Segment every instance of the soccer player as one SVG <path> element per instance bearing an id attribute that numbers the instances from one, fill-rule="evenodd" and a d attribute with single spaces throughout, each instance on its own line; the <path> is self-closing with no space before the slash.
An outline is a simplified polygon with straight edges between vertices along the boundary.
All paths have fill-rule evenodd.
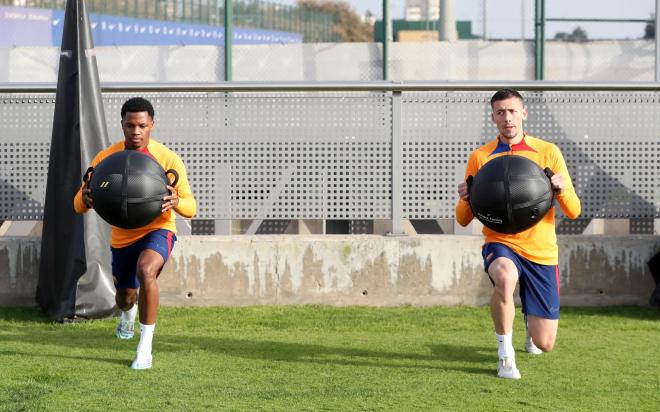
<path id="1" fill-rule="evenodd" d="M 112 226 L 111 233 L 112 271 L 116 292 L 115 301 L 122 312 L 115 333 L 119 339 L 131 339 L 134 334 L 134 320 L 139 309 L 139 321 L 140 337 L 136 355 L 131 365 L 132 369 L 149 369 L 152 365 L 152 341 L 155 327 L 159 298 L 157 279 L 172 250 L 176 237 L 175 212 L 188 219 L 196 214 L 196 202 L 189 185 L 184 164 L 178 155 L 162 144 L 151 138 L 151 132 L 154 126 L 154 110 L 151 103 L 143 98 L 137 97 L 127 100 L 123 105 L 121 111 L 121 123 L 124 139 L 99 152 L 90 165 L 94 167 L 109 155 L 124 150 L 135 150 L 151 156 L 166 170 L 173 169 L 178 172 L 179 178 L 176 187 L 168 186 L 169 195 L 164 196 L 161 215 L 148 225 L 135 229 L 124 229 Z M 84 182 L 74 199 L 74 208 L 77 213 L 84 213 L 94 206 L 89 190 Z"/>
<path id="2" fill-rule="evenodd" d="M 501 234 L 484 226 L 485 243 L 482 250 L 485 270 L 494 286 L 490 306 L 498 344 L 498 376 L 502 378 L 519 379 L 520 375 L 515 362 L 515 353 L 512 343 L 512 331 L 515 314 L 514 295 L 516 283 L 520 282 L 520 294 L 527 330 L 525 348 L 527 352 L 534 354 L 551 351 L 555 343 L 558 326 L 560 285 L 558 267 L 558 249 L 555 228 L 555 207 L 553 206 L 540 222 L 527 230 L 514 234 Z M 523 98 L 517 90 L 503 89 L 496 92 L 491 98 L 492 120 L 499 132 L 496 138 L 473 152 L 469 158 L 464 178 L 474 176 L 483 165 L 493 158 L 513 154 L 531 159 L 543 169 L 549 167 L 554 173 L 550 180 L 556 200 L 564 214 L 571 219 L 577 218 L 581 211 L 580 201 L 576 194 L 563 157 L 557 146 L 526 134 L 523 130 L 523 123 L 528 114 Z M 456 221 L 463 226 L 468 225 L 474 217 L 469 204 L 468 185 L 462 181 L 458 186 L 459 201 L 456 206 Z"/>

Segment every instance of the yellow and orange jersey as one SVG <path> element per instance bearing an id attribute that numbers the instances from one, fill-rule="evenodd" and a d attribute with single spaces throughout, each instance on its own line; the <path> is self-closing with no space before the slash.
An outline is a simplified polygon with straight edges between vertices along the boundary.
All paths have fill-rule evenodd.
<path id="1" fill-rule="evenodd" d="M 581 212 L 581 203 L 576 193 L 566 166 L 565 161 L 558 147 L 553 144 L 531 136 L 525 135 L 520 143 L 513 145 L 504 144 L 497 138 L 477 149 L 470 155 L 465 174 L 465 180 L 470 175 L 475 176 L 478 170 L 486 163 L 496 157 L 514 154 L 531 159 L 543 169 L 549 167 L 554 173 L 563 175 L 565 187 L 563 191 L 555 196 L 556 200 L 564 214 L 571 219 L 577 218 Z M 508 246 L 520 255 L 533 262 L 546 265 L 558 265 L 558 250 L 555 226 L 555 207 L 553 206 L 541 221 L 527 230 L 514 234 L 504 234 L 496 232 L 484 226 L 483 231 L 486 243 L 497 242 Z M 456 221 L 463 226 L 468 225 L 474 217 L 469 202 L 459 199 L 456 208 Z"/>
<path id="2" fill-rule="evenodd" d="M 179 197 L 179 203 L 174 210 L 180 215 L 187 218 L 193 217 L 196 212 L 196 201 L 193 195 L 188 181 L 185 167 L 179 156 L 162 144 L 150 138 L 148 146 L 140 151 L 149 155 L 153 158 L 166 170 L 173 169 L 178 172 L 179 179 L 175 187 Z M 135 242 L 151 231 L 164 228 L 176 234 L 175 215 L 172 210 L 168 210 L 146 226 L 134 229 L 127 229 L 111 226 L 111 246 L 115 248 L 122 248 Z M 124 141 L 122 140 L 99 152 L 92 161 L 91 166 L 94 167 L 111 154 L 124 150 Z M 74 201 L 74 208 L 77 213 L 86 213 L 88 209 L 82 199 L 82 192 L 83 184 L 75 196 Z"/>

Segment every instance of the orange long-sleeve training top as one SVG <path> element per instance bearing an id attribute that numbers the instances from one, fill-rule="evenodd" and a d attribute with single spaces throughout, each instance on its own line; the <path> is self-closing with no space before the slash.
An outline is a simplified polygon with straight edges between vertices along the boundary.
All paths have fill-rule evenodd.
<path id="1" fill-rule="evenodd" d="M 166 170 L 173 169 L 178 172 L 179 178 L 176 188 L 179 198 L 179 203 L 174 210 L 180 215 L 187 218 L 193 217 L 196 212 L 196 201 L 193 195 L 188 181 L 185 167 L 179 156 L 162 144 L 150 138 L 148 146 L 140 151 L 151 156 Z M 134 229 L 127 229 L 111 226 L 111 246 L 115 248 L 125 247 L 135 242 L 151 231 L 162 229 L 166 229 L 176 233 L 175 216 L 172 210 L 168 210 L 146 226 Z M 124 141 L 122 140 L 99 152 L 92 161 L 91 166 L 94 167 L 111 154 L 124 150 Z M 82 192 L 83 184 L 73 199 L 74 208 L 77 213 L 84 213 L 89 210 L 82 200 Z"/>
<path id="2" fill-rule="evenodd" d="M 520 143 L 513 145 L 504 144 L 497 138 L 477 149 L 470 155 L 465 172 L 465 180 L 470 175 L 474 176 L 484 164 L 496 157 L 513 154 L 526 157 L 538 164 L 542 169 L 549 167 L 553 172 L 563 175 L 565 187 L 562 192 L 556 195 L 555 198 L 564 214 L 571 219 L 577 218 L 581 212 L 581 203 L 576 193 L 566 166 L 565 161 L 558 147 L 553 144 L 526 134 Z M 485 243 L 495 242 L 505 244 L 520 255 L 533 262 L 546 265 L 558 265 L 558 250 L 555 226 L 555 209 L 554 204 L 546 215 L 537 224 L 526 230 L 515 234 L 504 234 L 496 232 L 484 226 L 483 231 L 485 238 Z M 469 202 L 459 199 L 456 208 L 456 221 L 463 226 L 468 225 L 474 217 Z"/>

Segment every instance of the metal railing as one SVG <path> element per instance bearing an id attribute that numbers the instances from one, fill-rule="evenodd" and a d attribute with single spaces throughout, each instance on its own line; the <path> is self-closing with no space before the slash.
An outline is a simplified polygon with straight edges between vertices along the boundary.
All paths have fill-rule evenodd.
<path id="1" fill-rule="evenodd" d="M 660 158 L 660 121 L 655 114 L 660 103 L 660 83 L 461 82 L 455 83 L 422 82 L 254 83 L 237 82 L 216 84 L 104 84 L 102 88 L 107 119 L 115 119 L 123 101 L 129 96 L 145 95 L 155 103 L 158 136 L 184 158 L 199 205 L 197 223 L 253 219 L 252 232 L 258 232 L 259 223 L 297 219 L 343 220 L 355 222 L 390 220 L 393 233 L 402 233 L 402 221 L 453 220 L 456 183 L 461 180 L 469 153 L 497 134 L 490 120 L 488 102 L 494 90 L 507 86 L 522 90 L 531 113 L 524 127 L 529 133 L 557 144 L 562 150 L 584 208 L 579 221 L 561 221 L 559 233 L 581 233 L 592 219 L 630 219 L 631 233 L 654 233 L 654 219 L 660 218 L 660 177 L 656 176 Z M 42 84 L 0 86 L 0 154 L 1 162 L 0 219 L 39 220 L 42 207 L 55 86 Z M 121 137 L 118 123 L 108 120 L 111 136 Z M 18 118 L 30 117 L 30 128 L 24 128 Z"/>

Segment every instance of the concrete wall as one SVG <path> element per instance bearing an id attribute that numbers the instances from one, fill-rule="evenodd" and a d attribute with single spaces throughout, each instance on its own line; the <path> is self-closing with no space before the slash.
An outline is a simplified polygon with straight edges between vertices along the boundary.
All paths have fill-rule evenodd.
<path id="1" fill-rule="evenodd" d="M 0 237 L 0 306 L 31 305 L 35 305 L 35 297 L 38 278 L 40 255 L 40 239 L 32 237 L 3 237 Z"/>
<path id="2" fill-rule="evenodd" d="M 355 236 L 181 236 L 159 280 L 162 304 L 170 305 L 255 304 L 290 304 L 319 303 L 345 305 L 396 305 L 403 304 L 426 305 L 482 305 L 487 303 L 491 292 L 491 286 L 483 270 L 480 252 L 482 236 L 430 235 L 391 237 L 371 235 Z M 660 236 L 560 236 L 560 265 L 562 305 L 579 306 L 646 303 L 655 285 L 645 263 L 660 249 Z M 38 276 L 40 243 L 38 238 L 0 237 L 0 305 L 33 305 Z"/>

